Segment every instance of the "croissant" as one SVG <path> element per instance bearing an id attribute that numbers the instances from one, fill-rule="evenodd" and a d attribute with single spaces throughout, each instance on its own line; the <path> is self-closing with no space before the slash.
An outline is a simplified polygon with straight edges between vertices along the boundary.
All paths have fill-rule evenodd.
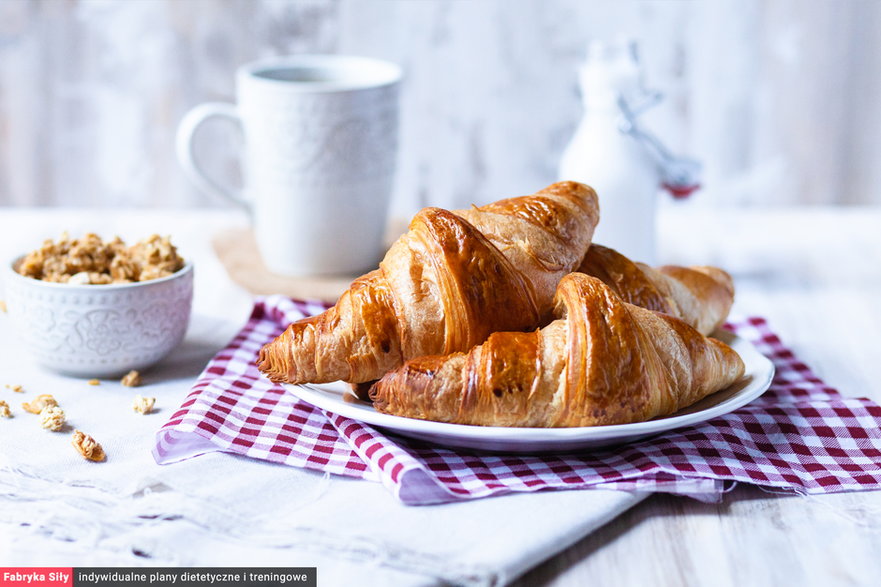
<path id="1" fill-rule="evenodd" d="M 343 381 L 358 383 L 374 380 L 413 357 L 466 350 L 484 341 L 493 331 L 532 330 L 551 317 L 555 287 L 562 277 L 576 267 L 586 252 L 599 217 L 596 193 L 588 186 L 573 182 L 560 182 L 531 195 L 508 199 L 480 207 L 452 212 L 437 208 L 425 208 L 413 218 L 408 231 L 392 245 L 377 269 L 355 280 L 334 306 L 322 314 L 292 323 L 284 333 L 261 349 L 257 365 L 271 380 L 292 383 Z"/>
<path id="2" fill-rule="evenodd" d="M 734 300 L 734 287 L 732 277 L 722 269 L 708 266 L 664 266 L 657 268 L 633 261 L 613 249 L 592 243 L 577 271 L 599 278 L 626 302 L 648 309 L 668 314 L 680 318 L 703 334 L 710 334 L 726 320 Z"/>
<path id="3" fill-rule="evenodd" d="M 557 314 L 561 317 L 540 330 L 529 332 L 497 332 L 484 343 L 465 353 L 417 358 L 388 373 L 370 388 L 369 394 L 377 411 L 408 417 L 461 424 L 530 427 L 570 427 L 632 423 L 670 414 L 734 383 L 745 371 L 738 353 L 717 339 L 707 338 L 677 318 L 626 303 L 598 279 L 573 272 L 562 279 L 556 292 Z"/>

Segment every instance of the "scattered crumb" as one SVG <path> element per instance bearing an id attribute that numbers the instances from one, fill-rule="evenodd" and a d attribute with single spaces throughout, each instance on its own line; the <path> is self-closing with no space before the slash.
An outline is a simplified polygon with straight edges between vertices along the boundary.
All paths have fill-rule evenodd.
<path id="1" fill-rule="evenodd" d="M 37 396 L 31 403 L 22 403 L 22 408 L 26 411 L 33 414 L 40 414 L 44 408 L 58 406 L 57 402 L 53 396 L 48 394 L 44 394 Z"/>
<path id="2" fill-rule="evenodd" d="M 138 395 L 134 397 L 133 406 L 133 410 L 141 414 L 148 414 L 152 412 L 155 404 L 156 398 L 152 397 L 145 397 Z"/>
<path id="3" fill-rule="evenodd" d="M 142 381 L 141 376 L 139 372 L 135 370 L 130 370 L 121 380 L 121 384 L 125 386 L 132 387 L 139 386 Z"/>
<path id="4" fill-rule="evenodd" d="M 23 393 L 24 391 L 22 385 L 18 384 L 13 385 L 11 384 L 6 384 L 5 387 L 17 393 Z"/>
<path id="5" fill-rule="evenodd" d="M 104 461 L 106 457 L 104 450 L 98 442 L 91 436 L 79 430 L 75 430 L 72 440 L 72 444 L 81 455 L 88 460 L 97 462 Z"/>
<path id="6" fill-rule="evenodd" d="M 12 418 L 12 413 L 8 404 L 4 401 L 0 400 L 0 417 L 8 418 Z"/>
<path id="7" fill-rule="evenodd" d="M 0 312 L 7 312 L 7 306 L 5 301 L 4 300 L 0 300 Z"/>
<path id="8" fill-rule="evenodd" d="M 47 406 L 40 412 L 41 426 L 46 429 L 53 431 L 58 431 L 62 429 L 65 423 L 66 419 L 64 411 L 56 405 L 57 406 Z"/>
<path id="9" fill-rule="evenodd" d="M 90 385 L 95 386 L 100 385 L 100 380 L 96 379 L 91 379 L 86 382 Z"/>

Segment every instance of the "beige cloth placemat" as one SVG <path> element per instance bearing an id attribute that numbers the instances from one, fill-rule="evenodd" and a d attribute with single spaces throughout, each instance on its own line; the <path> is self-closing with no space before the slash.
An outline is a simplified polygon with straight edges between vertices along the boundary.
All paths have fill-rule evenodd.
<path id="1" fill-rule="evenodd" d="M 212 245 L 216 254 L 232 280 L 253 294 L 258 295 L 280 294 L 295 298 L 319 300 L 333 304 L 358 275 L 294 277 L 275 274 L 266 267 L 259 253 L 253 233 L 250 228 L 235 228 L 222 231 L 213 236 Z M 408 227 L 405 219 L 392 219 L 386 232 L 385 244 L 389 247 Z"/>
<path id="2" fill-rule="evenodd" d="M 212 240 L 213 247 L 220 261 L 227 271 L 231 279 L 251 293 L 260 295 L 279 294 L 302 299 L 316 299 L 333 303 L 357 276 L 299 277 L 292 277 L 275 274 L 268 270 L 259 254 L 253 232 L 249 229 L 238 228 L 228 230 L 215 234 Z"/>

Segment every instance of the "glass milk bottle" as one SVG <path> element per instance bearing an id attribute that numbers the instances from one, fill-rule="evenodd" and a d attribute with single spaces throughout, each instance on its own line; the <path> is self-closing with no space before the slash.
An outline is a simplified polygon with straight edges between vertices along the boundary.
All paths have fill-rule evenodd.
<path id="1" fill-rule="evenodd" d="M 637 101 L 656 103 L 660 96 L 646 93 L 641 86 L 641 77 L 634 44 L 626 42 L 593 42 L 589 48 L 586 60 L 578 72 L 585 112 L 574 136 L 564 152 L 559 169 L 559 179 L 583 182 L 593 187 L 599 196 L 600 219 L 593 241 L 613 248 L 633 259 L 651 264 L 655 262 L 656 206 L 659 189 L 662 183 L 667 184 L 667 172 L 682 175 L 682 169 L 697 172 L 696 162 L 673 158 L 656 139 L 638 127 L 631 105 Z M 670 179 L 687 193 L 696 187 L 695 175 Z"/>

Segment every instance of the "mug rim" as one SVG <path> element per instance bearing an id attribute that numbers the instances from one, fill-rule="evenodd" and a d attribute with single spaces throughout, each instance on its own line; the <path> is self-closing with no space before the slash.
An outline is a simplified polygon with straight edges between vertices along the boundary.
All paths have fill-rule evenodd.
<path id="1" fill-rule="evenodd" d="M 239 80 L 278 90 L 299 93 L 334 93 L 379 88 L 397 84 L 404 75 L 401 66 L 391 61 L 370 57 L 340 54 L 294 54 L 296 55 L 278 56 L 253 61 L 239 66 L 237 74 Z M 360 79 L 349 81 L 300 81 L 279 79 L 258 75 L 261 70 L 288 68 L 297 66 L 306 67 L 340 68 L 356 64 L 373 68 L 377 73 L 368 79 Z"/>

